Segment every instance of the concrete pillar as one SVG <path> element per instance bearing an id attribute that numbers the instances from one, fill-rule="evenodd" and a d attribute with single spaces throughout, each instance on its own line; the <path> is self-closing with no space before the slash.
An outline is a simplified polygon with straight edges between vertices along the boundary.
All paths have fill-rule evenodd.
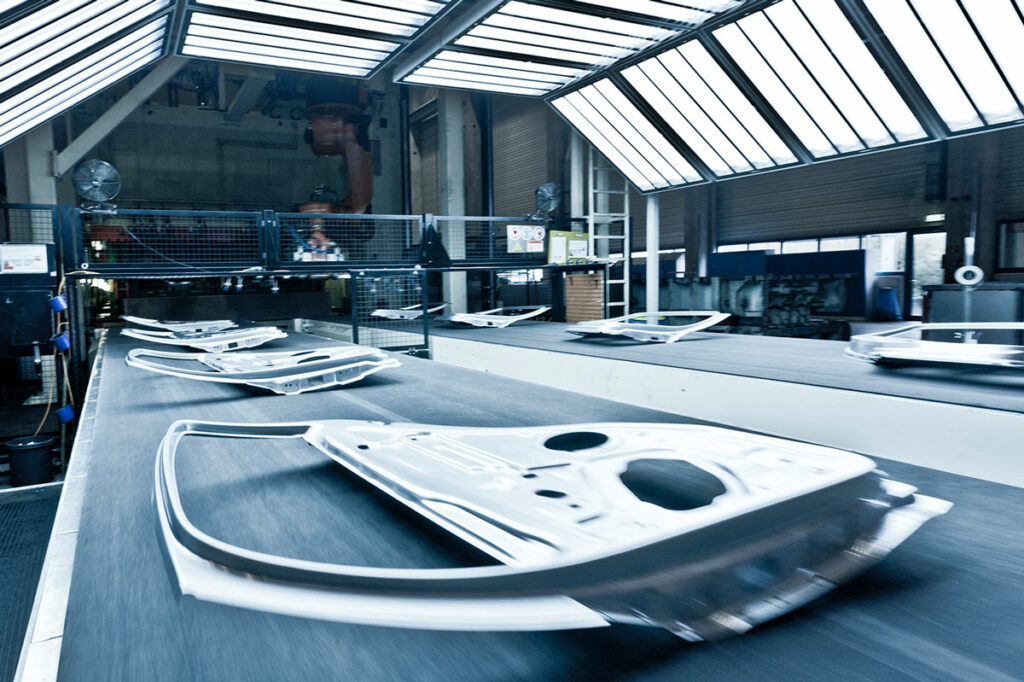
<path id="1" fill-rule="evenodd" d="M 586 167 L 585 151 L 583 138 L 578 134 L 572 131 L 570 145 L 570 217 L 574 219 L 586 217 L 585 181 Z"/>
<path id="2" fill-rule="evenodd" d="M 7 202 L 13 203 L 54 205 L 58 203 L 57 194 L 57 182 L 52 173 L 52 165 L 54 146 L 51 124 L 47 123 L 11 142 L 3 147 L 7 193 Z M 53 241 L 53 225 L 49 217 L 33 213 L 32 224 L 12 225 L 12 241 Z"/>
<path id="3" fill-rule="evenodd" d="M 646 277 L 645 281 L 646 297 L 646 313 L 656 313 L 659 309 L 659 295 L 660 265 L 658 252 L 660 244 L 660 197 L 656 194 L 651 194 L 646 196 Z M 650 316 L 647 324 L 658 324 L 657 316 Z"/>
<path id="4" fill-rule="evenodd" d="M 442 88 L 438 93 L 439 167 L 440 203 L 442 216 L 465 216 L 466 197 L 465 184 L 464 106 L 468 105 L 462 92 Z M 465 271 L 443 274 L 443 298 L 449 302 L 453 313 L 467 312 L 467 288 Z M 458 260 L 466 257 L 464 222 L 447 221 L 440 225 L 442 242 L 453 260 Z"/>

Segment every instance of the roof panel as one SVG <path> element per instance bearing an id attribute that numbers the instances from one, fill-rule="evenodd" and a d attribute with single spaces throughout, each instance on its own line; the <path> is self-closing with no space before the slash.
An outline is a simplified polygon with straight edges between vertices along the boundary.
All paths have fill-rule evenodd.
<path id="1" fill-rule="evenodd" d="M 0 146 L 5 144 L 154 61 L 162 55 L 167 23 L 167 17 L 160 18 L 82 57 L 42 80 L 0 101 Z"/>
<path id="2" fill-rule="evenodd" d="M 905 0 L 865 0 L 865 4 L 889 40 L 949 129 L 955 132 L 980 127 L 984 124 L 977 111 L 956 79 L 915 14 Z"/>
<path id="3" fill-rule="evenodd" d="M 702 180 L 700 175 L 610 79 L 606 78 L 566 95 L 552 100 L 551 104 L 622 172 L 642 192 L 684 185 Z"/>
<path id="4" fill-rule="evenodd" d="M 532 71 L 544 64 L 574 67 L 572 76 L 564 81 L 552 82 L 542 94 L 554 91 L 656 46 L 700 25 L 722 13 L 741 7 L 747 0 L 641 0 L 626 3 L 616 0 L 507 0 L 442 40 L 442 46 L 436 53 L 423 55 L 396 76 L 398 82 L 417 82 L 413 75 L 422 74 L 421 69 L 435 69 L 439 51 L 467 53 L 524 61 L 519 69 Z M 462 79 L 452 78 L 451 87 L 462 87 Z M 443 85 L 443 78 L 433 84 Z"/>

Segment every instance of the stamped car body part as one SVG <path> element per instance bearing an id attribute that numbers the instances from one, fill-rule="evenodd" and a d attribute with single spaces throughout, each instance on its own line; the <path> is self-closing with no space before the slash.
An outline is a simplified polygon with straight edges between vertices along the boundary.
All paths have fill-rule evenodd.
<path id="1" fill-rule="evenodd" d="M 122 315 L 121 319 L 130 324 L 167 331 L 189 333 L 209 333 L 233 328 L 237 326 L 235 322 L 228 320 L 178 321 L 167 321 L 144 318 L 128 315 Z"/>
<path id="2" fill-rule="evenodd" d="M 280 394 L 291 395 L 353 383 L 382 370 L 399 366 L 399 362 L 388 353 L 379 349 L 359 346 L 333 346 L 299 351 L 264 352 L 244 351 L 225 353 L 178 353 L 138 348 L 130 350 L 125 362 L 131 366 L 182 378 L 223 383 L 243 384 L 273 391 Z M 207 369 L 195 369 L 184 366 L 151 361 L 150 357 L 204 365 Z"/>
<path id="3" fill-rule="evenodd" d="M 153 331 L 125 328 L 121 330 L 122 335 L 149 342 L 179 346 L 186 346 L 213 353 L 256 347 L 268 341 L 287 337 L 286 333 L 275 327 L 268 326 L 225 330 L 205 333 L 196 333 L 165 331 Z"/>
<path id="4" fill-rule="evenodd" d="M 410 306 L 399 309 L 387 309 L 381 308 L 376 310 L 371 313 L 371 317 L 379 317 L 391 320 L 411 320 L 420 319 L 423 314 L 423 306 L 419 304 Z M 427 309 L 427 314 L 434 314 L 442 311 L 448 303 L 442 303 L 437 305 L 432 306 Z"/>
<path id="5" fill-rule="evenodd" d="M 451 323 L 469 325 L 477 327 L 484 327 L 503 328 L 520 321 L 536 317 L 550 310 L 550 306 L 520 306 L 518 307 L 502 307 L 476 313 L 461 313 L 453 314 L 450 318 Z"/>
<path id="6" fill-rule="evenodd" d="M 664 424 L 608 423 L 520 428 L 480 428 L 336 420 L 277 424 L 231 424 L 181 420 L 172 425 L 161 443 L 154 472 L 160 535 L 173 580 L 181 592 L 203 600 L 290 615 L 353 623 L 445 630 L 557 630 L 627 623 L 660 626 L 692 642 L 737 634 L 802 605 L 878 562 L 929 519 L 950 509 L 949 502 L 916 494 L 915 487 L 884 479 L 868 458 L 838 450 L 708 426 Z M 339 565 L 272 555 L 228 544 L 199 530 L 184 512 L 174 468 L 179 443 L 192 436 L 303 440 L 382 492 L 505 564 L 470 568 L 405 569 Z"/>
<path id="7" fill-rule="evenodd" d="M 669 311 L 649 314 L 645 313 L 635 313 L 630 315 L 602 320 L 584 321 L 568 327 L 565 332 L 582 336 L 622 336 L 642 341 L 665 343 L 672 343 L 689 334 L 711 328 L 729 318 L 731 314 L 715 311 Z M 686 317 L 698 317 L 705 318 L 696 322 L 683 325 L 670 325 L 646 324 L 650 317 L 659 318 Z"/>
<path id="8" fill-rule="evenodd" d="M 934 364 L 980 366 L 1024 369 L 1024 346 L 1018 345 L 977 343 L 987 331 L 1003 331 L 1024 332 L 1024 322 L 955 322 L 951 323 L 918 323 L 887 331 L 853 336 L 845 353 L 849 357 L 870 362 L 889 365 L 910 364 Z M 923 338 L 929 332 L 957 332 L 961 340 L 947 341 L 927 340 Z"/>

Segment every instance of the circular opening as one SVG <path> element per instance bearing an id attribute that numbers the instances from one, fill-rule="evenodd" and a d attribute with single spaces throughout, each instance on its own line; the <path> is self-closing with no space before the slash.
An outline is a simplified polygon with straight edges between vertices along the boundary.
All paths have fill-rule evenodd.
<path id="1" fill-rule="evenodd" d="M 570 432 L 551 437 L 545 441 L 544 446 L 549 449 L 553 450 L 573 452 L 597 447 L 602 445 L 609 440 L 608 436 L 604 434 L 595 432 Z"/>
<path id="2" fill-rule="evenodd" d="M 556 499 L 566 497 L 566 493 L 560 491 L 545 489 L 533 491 L 536 495 L 548 498 Z"/>
<path id="3" fill-rule="evenodd" d="M 679 511 L 695 509 L 711 504 L 714 499 L 726 492 L 726 488 L 718 478 L 706 471 L 688 462 L 679 460 L 639 459 L 630 462 L 620 478 L 625 486 L 640 500 L 667 509 Z"/>
<path id="4" fill-rule="evenodd" d="M 358 449 L 364 450 L 369 449 L 369 446 L 366 444 L 360 444 L 356 447 L 358 447 Z"/>

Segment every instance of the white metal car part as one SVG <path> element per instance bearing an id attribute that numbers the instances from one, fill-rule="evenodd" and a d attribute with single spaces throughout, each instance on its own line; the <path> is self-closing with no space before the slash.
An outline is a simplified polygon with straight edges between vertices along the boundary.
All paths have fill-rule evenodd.
<path id="1" fill-rule="evenodd" d="M 1024 322 L 955 322 L 951 323 L 918 323 L 886 331 L 853 336 L 845 352 L 848 357 L 880 364 L 928 364 L 961 365 L 1015 368 L 1024 368 L 1024 346 L 1004 344 L 981 344 L 976 341 L 987 331 L 1001 331 L 1024 332 Z M 957 332 L 962 336 L 960 341 L 936 341 L 923 338 L 927 333 L 936 331 Z"/>
<path id="2" fill-rule="evenodd" d="M 381 308 L 376 310 L 371 313 L 371 317 L 379 317 L 392 320 L 411 320 L 420 319 L 423 314 L 423 306 L 419 304 L 405 307 L 399 309 L 387 309 Z M 446 302 L 427 308 L 428 315 L 440 312 L 444 309 L 447 304 Z"/>
<path id="3" fill-rule="evenodd" d="M 602 320 L 584 321 L 567 328 L 566 332 L 582 336 L 623 336 L 642 341 L 672 343 L 691 333 L 711 328 L 729 318 L 731 314 L 715 311 L 660 311 L 656 313 L 635 313 L 630 315 Z M 675 317 L 700 317 L 705 318 L 696 322 L 682 325 L 671 325 L 649 324 L 648 320 L 652 317 L 656 319 L 663 318 L 667 319 Z"/>
<path id="4" fill-rule="evenodd" d="M 550 310 L 550 306 L 518 306 L 516 307 L 502 307 L 476 313 L 460 313 L 454 314 L 449 318 L 452 323 L 469 325 L 477 327 L 484 327 L 503 328 L 520 321 L 536 317 Z"/>
<path id="5" fill-rule="evenodd" d="M 256 347 L 268 341 L 287 337 L 286 333 L 275 327 L 261 327 L 243 328 L 204 333 L 192 333 L 167 331 L 161 332 L 127 328 L 120 330 L 123 335 L 149 342 L 180 346 L 188 346 L 207 352 L 221 352 Z"/>
<path id="6" fill-rule="evenodd" d="M 167 321 L 144 318 L 128 315 L 122 315 L 121 319 L 128 323 L 144 327 L 148 327 L 168 331 L 190 333 L 209 333 L 233 328 L 237 326 L 235 322 L 228 320 L 178 321 Z"/>
<path id="7" fill-rule="evenodd" d="M 446 630 L 550 630 L 597 627 L 615 622 L 660 626 L 690 641 L 735 635 L 806 603 L 876 563 L 932 517 L 947 512 L 951 503 L 915 494 L 915 487 L 885 479 L 867 458 L 844 451 L 714 427 L 676 424 L 607 423 L 519 428 L 483 428 L 336 420 L 277 424 L 233 424 L 178 420 L 162 440 L 154 472 L 160 537 L 177 587 L 198 599 L 283 614 L 353 623 Z M 174 469 L 178 447 L 184 437 L 299 438 L 413 510 L 507 565 L 440 569 L 404 569 L 338 565 L 266 554 L 226 543 L 199 530 L 185 514 Z"/>
<path id="8" fill-rule="evenodd" d="M 381 370 L 399 366 L 399 362 L 388 353 L 379 349 L 360 346 L 331 346 L 306 350 L 269 352 L 243 351 L 227 353 L 177 353 L 139 348 L 130 350 L 125 361 L 131 366 L 177 377 L 223 383 L 245 384 L 270 390 L 280 394 L 291 395 L 353 383 Z M 159 358 L 200 363 L 209 369 L 191 369 L 184 366 L 151 361 L 147 358 Z"/>

